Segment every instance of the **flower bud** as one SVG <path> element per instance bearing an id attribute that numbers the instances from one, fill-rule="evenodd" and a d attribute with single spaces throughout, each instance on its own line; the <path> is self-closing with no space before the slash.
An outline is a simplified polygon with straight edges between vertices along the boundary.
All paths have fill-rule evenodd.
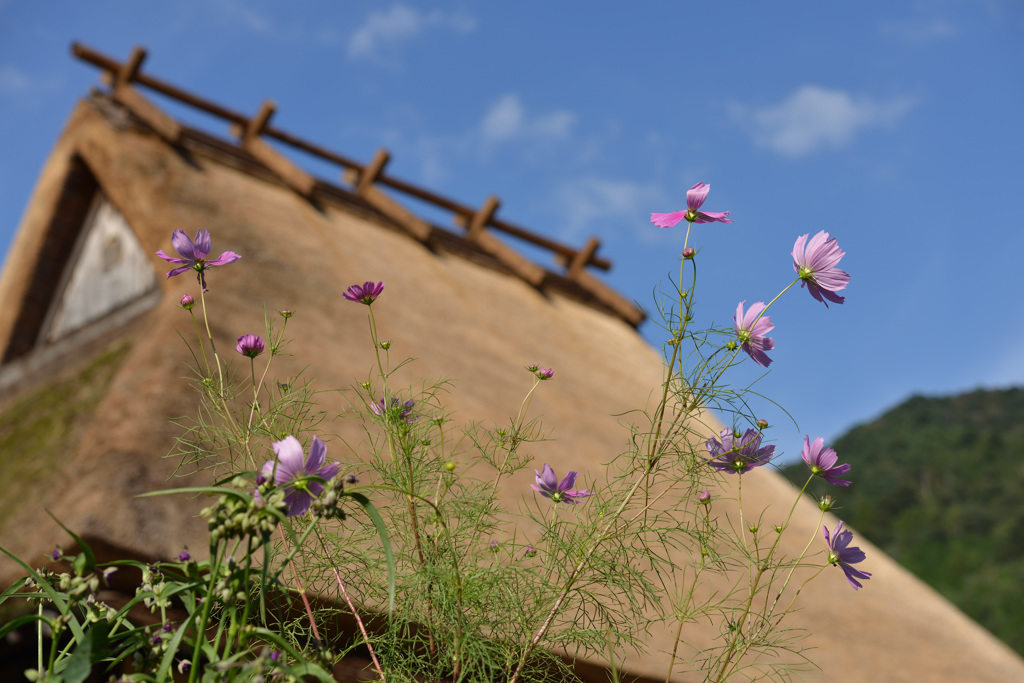
<path id="1" fill-rule="evenodd" d="M 705 489 L 699 493 L 697 497 L 699 503 L 705 506 L 711 504 L 711 495 L 707 489 Z"/>
<path id="2" fill-rule="evenodd" d="M 683 258 L 687 260 L 692 260 L 695 255 L 695 249 L 688 246 L 682 253 Z"/>
<path id="3" fill-rule="evenodd" d="M 446 471 L 451 472 L 453 472 L 456 466 L 455 462 L 451 460 L 449 460 L 444 463 L 444 467 Z"/>
<path id="4" fill-rule="evenodd" d="M 762 430 L 767 428 L 770 424 L 766 420 L 762 419 L 758 419 L 756 425 L 757 423 L 758 428 Z"/>
<path id="5" fill-rule="evenodd" d="M 820 510 L 827 512 L 833 509 L 835 502 L 830 495 L 824 495 L 819 501 L 818 506 Z"/>
<path id="6" fill-rule="evenodd" d="M 279 313 L 284 319 L 288 319 L 294 315 L 294 312 L 290 310 L 280 310 Z"/>
<path id="7" fill-rule="evenodd" d="M 195 306 L 195 302 L 194 298 L 190 295 L 186 293 L 181 298 L 178 305 L 186 310 L 191 310 Z"/>

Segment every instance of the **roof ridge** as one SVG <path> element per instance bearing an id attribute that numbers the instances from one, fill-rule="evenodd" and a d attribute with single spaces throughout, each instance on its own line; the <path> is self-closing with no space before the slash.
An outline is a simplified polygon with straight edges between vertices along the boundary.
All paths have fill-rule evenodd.
<path id="1" fill-rule="evenodd" d="M 232 134 L 238 139 L 237 145 L 298 194 L 310 199 L 323 185 L 334 186 L 314 177 L 268 144 L 264 138 L 272 138 L 287 145 L 343 167 L 342 179 L 352 186 L 353 193 L 416 240 L 426 243 L 438 228 L 413 213 L 380 188 L 385 186 L 453 213 L 453 224 L 466 229 L 465 239 L 497 260 L 510 271 L 537 289 L 551 278 L 572 283 L 618 317 L 637 327 L 646 317 L 637 306 L 587 271 L 587 265 L 607 270 L 613 265 L 609 260 L 596 256 L 601 241 L 591 236 L 583 247 L 576 249 L 495 217 L 501 201 L 492 194 L 480 208 L 473 208 L 391 175 L 385 175 L 384 170 L 390 160 L 390 152 L 381 148 L 367 165 L 269 125 L 277 106 L 271 101 L 265 101 L 255 116 L 248 117 L 140 71 L 148 52 L 137 46 L 127 60 L 122 63 L 79 43 L 72 43 L 72 52 L 75 57 L 103 69 L 114 100 L 127 108 L 170 145 L 179 145 L 191 130 L 166 113 L 139 92 L 137 84 L 230 122 Z M 535 263 L 496 237 L 489 227 L 552 252 L 566 270 L 561 276 Z"/>

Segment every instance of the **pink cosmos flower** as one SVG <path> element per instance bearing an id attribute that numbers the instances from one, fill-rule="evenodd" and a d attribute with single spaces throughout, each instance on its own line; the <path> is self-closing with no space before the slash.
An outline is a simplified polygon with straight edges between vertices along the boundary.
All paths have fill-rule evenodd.
<path id="1" fill-rule="evenodd" d="M 761 446 L 762 434 L 752 429 L 748 429 L 741 435 L 731 429 L 727 428 L 721 431 L 720 439 L 712 438 L 706 441 L 706 447 L 711 458 L 706 461 L 712 468 L 720 472 L 742 474 L 756 467 L 762 466 L 768 463 L 774 455 L 775 445 Z"/>
<path id="2" fill-rule="evenodd" d="M 376 283 L 368 281 L 360 285 L 351 285 L 343 294 L 344 298 L 350 301 L 371 305 L 375 300 L 383 291 L 386 285 L 382 282 Z"/>
<path id="3" fill-rule="evenodd" d="M 312 476 L 330 480 L 338 473 L 341 464 L 324 465 L 326 454 L 326 446 L 319 437 L 314 436 L 309 456 L 305 460 L 301 443 L 294 436 L 288 435 L 282 441 L 274 442 L 272 446 L 278 459 L 269 461 L 262 468 L 262 475 L 268 478 L 272 477 L 276 486 L 287 486 L 285 501 L 289 517 L 303 514 L 308 510 L 313 500 L 323 492 L 324 484 L 306 478 Z"/>
<path id="4" fill-rule="evenodd" d="M 845 254 L 838 246 L 836 240 L 824 231 L 820 231 L 808 242 L 809 233 L 797 238 L 792 254 L 794 268 L 802 282 L 801 287 L 805 286 L 812 297 L 828 306 L 828 301 L 838 304 L 845 302 L 845 298 L 834 293 L 846 287 L 850 280 L 849 274 L 835 267 Z"/>
<path id="5" fill-rule="evenodd" d="M 710 190 L 710 185 L 699 181 L 687 191 L 687 210 L 668 213 L 651 213 L 651 222 L 662 229 L 672 227 L 684 219 L 692 223 L 701 223 L 716 222 L 729 223 L 733 222 L 728 216 L 730 212 L 719 212 L 699 211 L 707 197 Z"/>
<path id="6" fill-rule="evenodd" d="M 244 356 L 254 358 L 262 353 L 265 348 L 264 343 L 261 338 L 251 333 L 238 337 L 237 340 L 236 351 Z"/>
<path id="7" fill-rule="evenodd" d="M 205 271 L 211 267 L 229 264 L 241 258 L 239 254 L 229 251 L 223 252 L 218 258 L 211 260 L 205 260 L 212 248 L 212 244 L 209 232 L 205 230 L 198 230 L 194 242 L 182 229 L 172 231 L 172 245 L 181 258 L 168 256 L 163 250 L 158 250 L 155 255 L 169 262 L 182 265 L 166 273 L 167 278 L 192 270 L 197 271 L 197 279 L 202 286 L 204 292 L 208 291 L 205 279 Z"/>
<path id="8" fill-rule="evenodd" d="M 806 464 L 810 467 L 812 474 L 822 477 L 831 484 L 843 486 L 848 486 L 852 483 L 847 480 L 839 479 L 834 476 L 847 473 L 852 467 L 848 464 L 837 464 L 838 456 L 832 448 L 823 448 L 824 442 L 822 437 L 816 438 L 812 444 L 806 435 L 801 455 Z"/>
<path id="9" fill-rule="evenodd" d="M 827 561 L 831 564 L 841 567 L 851 586 L 856 590 L 863 586 L 856 579 L 866 580 L 870 578 L 871 574 L 854 568 L 850 565 L 862 562 L 866 557 L 865 553 L 858 547 L 849 547 L 853 537 L 852 531 L 842 529 L 844 522 L 840 522 L 834 531 L 831 538 L 827 527 L 823 527 L 824 536 L 828 550 Z"/>
<path id="10" fill-rule="evenodd" d="M 591 496 L 592 494 L 588 489 L 576 491 L 569 490 L 574 486 L 578 473 L 574 471 L 569 471 L 559 484 L 553 469 L 549 465 L 545 464 L 542 472 L 535 470 L 536 477 L 535 484 L 530 487 L 544 496 L 551 499 L 556 503 L 563 502 L 569 504 L 575 504 L 581 499 Z"/>
<path id="11" fill-rule="evenodd" d="M 765 352 L 774 348 L 773 339 L 764 336 L 775 327 L 769 317 L 761 314 L 765 307 L 764 303 L 759 301 L 752 305 L 744 315 L 743 307 L 746 301 L 742 301 L 738 304 L 734 319 L 734 324 L 738 338 L 742 345 L 743 350 L 749 354 L 753 361 L 764 367 L 768 367 L 772 361 Z"/>

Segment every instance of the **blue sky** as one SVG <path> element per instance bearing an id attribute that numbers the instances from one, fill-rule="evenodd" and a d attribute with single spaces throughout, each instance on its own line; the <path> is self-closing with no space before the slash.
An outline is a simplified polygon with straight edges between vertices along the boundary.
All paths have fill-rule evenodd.
<path id="1" fill-rule="evenodd" d="M 685 208 L 685 189 L 700 179 L 713 185 L 705 209 L 732 212 L 733 225 L 696 225 L 690 244 L 701 249 L 697 323 L 729 324 L 738 301 L 768 301 L 793 278 L 790 254 L 796 236 L 826 229 L 848 254 L 840 265 L 852 275 L 845 305 L 829 308 L 792 289 L 772 309 L 775 363 L 757 388 L 798 418 L 799 430 L 768 404 L 763 409 L 786 456 L 796 458 L 803 433 L 831 439 L 915 393 L 941 394 L 1024 383 L 1024 318 L 1018 290 L 1024 241 L 1016 192 L 1024 180 L 1024 5 L 1012 0 L 930 0 L 918 2 L 644 2 L 274 2 L 264 1 L 39 3 L 0 0 L 0 249 L 6 253 L 35 178 L 75 101 L 98 83 L 99 71 L 70 57 L 69 46 L 75 39 L 121 60 L 138 44 L 150 50 L 144 70 L 233 109 L 255 113 L 265 98 L 279 104 L 273 124 L 349 156 L 367 160 L 383 145 L 393 153 L 389 172 L 475 206 L 492 193 L 502 197 L 501 218 L 577 245 L 595 234 L 616 266 L 603 279 L 646 307 L 658 282 L 675 272 L 684 232 L 652 227 L 647 214 Z M 225 136 L 227 126 L 168 106 L 177 115 Z M 643 334 L 658 345 L 665 335 L 648 322 Z M 733 378 L 741 383 L 759 375 L 749 363 Z M 336 168 L 307 164 L 325 178 L 337 178 Z"/>

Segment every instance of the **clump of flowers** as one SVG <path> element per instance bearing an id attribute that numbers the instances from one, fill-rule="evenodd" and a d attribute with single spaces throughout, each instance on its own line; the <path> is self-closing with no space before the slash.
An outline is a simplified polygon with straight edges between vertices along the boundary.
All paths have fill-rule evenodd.
<path id="1" fill-rule="evenodd" d="M 272 479 L 276 486 L 285 487 L 286 495 L 287 516 L 291 517 L 303 514 L 308 510 L 313 500 L 323 492 L 324 484 L 310 477 L 317 477 L 330 481 L 340 470 L 340 462 L 325 466 L 326 446 L 318 436 L 314 436 L 308 458 L 304 458 L 302 444 L 293 436 L 289 435 L 280 441 L 274 442 L 272 446 L 278 459 L 267 461 L 262 470 L 262 475 L 268 479 Z"/>
<path id="2" fill-rule="evenodd" d="M 217 259 L 207 260 L 206 258 L 212 250 L 212 244 L 209 232 L 205 230 L 198 230 L 195 239 L 190 239 L 183 230 L 173 230 L 171 241 L 180 258 L 169 256 L 162 249 L 156 252 L 157 256 L 171 263 L 182 265 L 166 273 L 167 278 L 192 270 L 197 271 L 197 279 L 201 285 L 204 292 L 208 292 L 205 276 L 205 272 L 209 267 L 224 265 L 237 261 L 242 257 L 233 251 L 224 251 Z"/>
<path id="3" fill-rule="evenodd" d="M 371 281 L 367 281 L 360 285 L 352 285 L 343 293 L 343 297 L 350 301 L 370 305 L 378 298 L 385 288 L 385 284 L 382 282 L 375 283 Z"/>
<path id="4" fill-rule="evenodd" d="M 544 464 L 542 472 L 535 470 L 535 483 L 530 488 L 556 503 L 576 504 L 581 500 L 593 494 L 587 489 L 576 491 L 572 489 L 579 474 L 575 471 L 569 471 L 563 479 L 559 482 L 553 470 L 548 464 Z"/>
<path id="5" fill-rule="evenodd" d="M 741 436 L 738 431 L 727 429 L 722 429 L 719 440 L 713 437 L 706 442 L 706 448 L 711 457 L 706 461 L 713 469 L 723 472 L 741 474 L 769 463 L 774 454 L 775 445 L 761 446 L 762 434 L 754 429 L 747 429 Z"/>
<path id="6" fill-rule="evenodd" d="M 687 191 L 687 210 L 668 213 L 651 213 L 651 222 L 658 227 L 663 228 L 673 227 L 684 219 L 690 223 L 704 223 L 713 222 L 730 223 L 734 222 L 728 218 L 730 211 L 720 212 L 700 211 L 710 191 L 710 185 L 699 181 Z"/>

